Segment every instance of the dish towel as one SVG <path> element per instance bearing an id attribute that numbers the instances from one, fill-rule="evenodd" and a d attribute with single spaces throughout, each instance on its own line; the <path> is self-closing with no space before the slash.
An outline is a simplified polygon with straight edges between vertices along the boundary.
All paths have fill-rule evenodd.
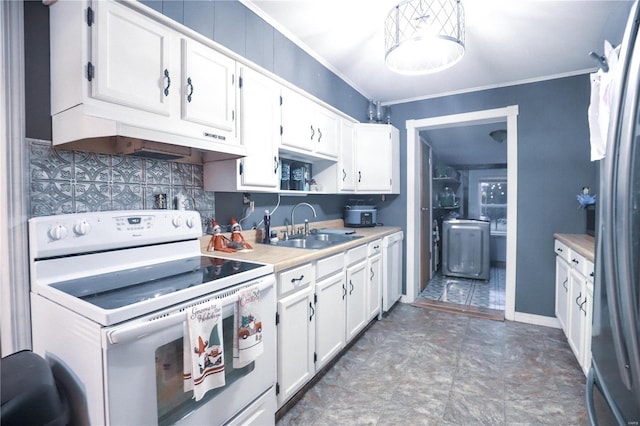
<path id="1" fill-rule="evenodd" d="M 207 391 L 225 385 L 224 364 L 224 354 L 222 328 L 222 304 L 220 300 L 215 300 L 195 306 L 187 313 L 187 317 L 183 348 L 184 358 L 184 391 L 193 390 L 193 397 L 197 402 L 205 395 Z"/>
<path id="2" fill-rule="evenodd" d="M 263 324 L 260 317 L 260 289 L 258 285 L 254 285 L 238 292 L 238 301 L 235 306 L 235 315 L 233 363 L 233 368 L 241 368 L 253 361 L 261 355 L 263 351 L 263 345 L 262 330 Z"/>
<path id="3" fill-rule="evenodd" d="M 605 72 L 601 69 L 590 75 L 591 87 L 591 93 L 590 104 L 588 110 L 588 115 L 590 132 L 591 154 L 591 162 L 605 158 L 609 124 L 614 93 L 616 89 L 618 74 L 618 59 L 619 49 L 614 49 L 612 45 L 606 40 L 604 44 L 605 57 L 609 68 L 608 72 Z"/>

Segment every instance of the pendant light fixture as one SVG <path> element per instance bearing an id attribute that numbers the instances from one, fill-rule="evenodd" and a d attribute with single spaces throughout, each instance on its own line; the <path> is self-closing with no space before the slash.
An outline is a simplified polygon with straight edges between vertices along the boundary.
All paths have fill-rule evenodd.
<path id="1" fill-rule="evenodd" d="M 464 9 L 460 0 L 405 0 L 394 7 L 389 13 L 385 22 L 385 60 L 388 67 L 392 70 L 401 74 L 416 75 L 436 72 L 450 67 L 456 63 L 462 58 L 465 48 L 465 22 Z"/>

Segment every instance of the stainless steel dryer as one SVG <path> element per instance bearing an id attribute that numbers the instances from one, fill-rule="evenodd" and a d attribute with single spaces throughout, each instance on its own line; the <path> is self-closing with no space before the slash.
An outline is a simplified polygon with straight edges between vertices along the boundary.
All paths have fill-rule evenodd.
<path id="1" fill-rule="evenodd" d="M 443 254 L 442 275 L 485 280 L 489 280 L 490 262 L 490 223 L 485 221 L 465 219 L 451 219 L 443 221 L 443 237 L 442 248 Z"/>

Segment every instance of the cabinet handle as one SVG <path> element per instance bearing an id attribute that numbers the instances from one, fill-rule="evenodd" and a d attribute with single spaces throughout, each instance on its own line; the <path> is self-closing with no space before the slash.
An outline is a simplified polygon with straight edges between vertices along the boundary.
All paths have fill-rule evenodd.
<path id="1" fill-rule="evenodd" d="M 274 170 L 274 174 L 277 174 L 278 166 L 279 168 L 278 160 L 276 156 L 274 156 L 274 165 L 275 163 Z"/>
<path id="2" fill-rule="evenodd" d="M 352 294 L 354 289 L 354 286 L 351 279 L 349 282 L 351 288 L 350 289 L 349 295 L 351 295 Z"/>
<path id="3" fill-rule="evenodd" d="M 295 284 L 296 281 L 301 282 L 303 280 L 304 276 L 305 275 L 302 275 L 298 278 L 292 278 L 291 281 L 292 284 Z"/>
<path id="4" fill-rule="evenodd" d="M 580 302 L 579 301 L 581 297 L 581 291 L 575 301 L 578 306 L 580 306 Z"/>
<path id="5" fill-rule="evenodd" d="M 572 262 L 577 265 L 579 264 L 579 261 L 574 258 L 573 260 L 572 258 Z"/>
<path id="6" fill-rule="evenodd" d="M 579 306 L 580 309 L 584 314 L 586 317 L 586 311 L 587 310 L 583 309 L 583 304 L 584 306 L 587 302 L 587 298 L 586 296 L 584 300 Z"/>
<path id="7" fill-rule="evenodd" d="M 311 132 L 311 138 L 309 139 L 313 140 L 314 139 L 315 131 L 313 125 L 310 126 Z"/>
<path id="8" fill-rule="evenodd" d="M 566 278 L 562 284 L 566 291 L 568 291 L 568 288 L 566 284 L 567 284 L 568 280 L 568 278 Z"/>
<path id="9" fill-rule="evenodd" d="M 187 96 L 187 101 L 190 103 L 192 99 L 192 95 L 194 90 L 194 86 L 193 86 L 191 78 L 189 77 L 187 80 L 187 85 L 189 89 L 189 92 Z"/>
<path id="10" fill-rule="evenodd" d="M 346 297 L 347 293 L 347 289 L 345 283 L 343 283 L 343 301 Z"/>
<path id="11" fill-rule="evenodd" d="M 166 80 L 166 85 L 164 89 L 164 95 L 167 96 L 169 95 L 169 89 L 171 84 L 171 80 L 168 69 L 165 69 L 164 72 L 164 76 Z"/>
<path id="12" fill-rule="evenodd" d="M 343 168 L 342 172 L 343 170 L 343 181 L 347 180 L 346 179 L 346 175 L 347 176 L 346 172 Z"/>
<path id="13" fill-rule="evenodd" d="M 313 307 L 311 302 L 309 302 L 309 305 L 311 310 L 311 314 L 309 318 L 309 321 L 311 321 L 315 313 L 315 309 Z"/>
<path id="14" fill-rule="evenodd" d="M 375 273 L 374 275 L 374 271 L 373 268 L 370 268 L 370 280 L 373 280 Z"/>
<path id="15" fill-rule="evenodd" d="M 362 172 L 358 171 L 358 181 L 360 184 L 361 180 L 361 173 Z"/>
<path id="16" fill-rule="evenodd" d="M 557 251 L 561 253 L 563 252 L 563 249 L 561 248 L 557 248 Z"/>
<path id="17" fill-rule="evenodd" d="M 318 141 L 320 144 L 322 137 L 322 133 L 320 128 L 318 128 Z"/>

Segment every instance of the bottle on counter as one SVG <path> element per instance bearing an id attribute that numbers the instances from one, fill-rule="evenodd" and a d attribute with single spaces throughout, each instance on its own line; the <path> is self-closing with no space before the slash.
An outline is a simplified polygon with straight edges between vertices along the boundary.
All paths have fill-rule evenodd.
<path id="1" fill-rule="evenodd" d="M 265 210 L 264 221 L 264 226 L 263 243 L 268 244 L 270 243 L 270 215 L 269 210 Z"/>

